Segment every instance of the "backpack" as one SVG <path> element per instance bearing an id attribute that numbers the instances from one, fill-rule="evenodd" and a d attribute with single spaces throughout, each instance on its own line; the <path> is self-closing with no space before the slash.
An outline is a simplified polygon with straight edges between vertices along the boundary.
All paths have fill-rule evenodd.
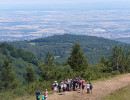
<path id="1" fill-rule="evenodd" d="M 85 85 L 85 81 L 83 79 L 82 84 L 84 87 Z"/>
<path id="2" fill-rule="evenodd" d="M 90 88 L 92 88 L 92 84 L 90 84 Z"/>
<path id="3" fill-rule="evenodd" d="M 53 90 L 54 87 L 52 83 L 51 87 Z"/>
<path id="4" fill-rule="evenodd" d="M 40 95 L 38 95 L 38 99 L 40 99 Z"/>
<path id="5" fill-rule="evenodd" d="M 57 86 L 56 82 L 54 85 L 55 86 Z"/>
<path id="6" fill-rule="evenodd" d="M 81 79 L 79 83 L 80 83 L 81 85 L 82 81 Z"/>

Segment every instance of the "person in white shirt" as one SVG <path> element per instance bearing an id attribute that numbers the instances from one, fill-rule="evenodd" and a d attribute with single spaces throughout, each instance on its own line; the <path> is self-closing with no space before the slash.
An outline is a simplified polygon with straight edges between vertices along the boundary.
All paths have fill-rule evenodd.
<path id="1" fill-rule="evenodd" d="M 86 84 L 87 92 L 88 93 L 90 93 L 90 84 L 88 83 Z"/>
<path id="2" fill-rule="evenodd" d="M 54 93 L 58 91 L 57 90 L 58 84 L 56 80 L 53 85 L 54 87 Z"/>

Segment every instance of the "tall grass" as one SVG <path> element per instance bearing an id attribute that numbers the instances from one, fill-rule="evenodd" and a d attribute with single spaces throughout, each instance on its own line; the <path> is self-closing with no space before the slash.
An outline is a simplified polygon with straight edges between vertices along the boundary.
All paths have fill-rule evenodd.
<path id="1" fill-rule="evenodd" d="M 112 93 L 101 100 L 130 100 L 130 85 L 129 85 L 125 87 L 115 91 L 116 92 Z"/>

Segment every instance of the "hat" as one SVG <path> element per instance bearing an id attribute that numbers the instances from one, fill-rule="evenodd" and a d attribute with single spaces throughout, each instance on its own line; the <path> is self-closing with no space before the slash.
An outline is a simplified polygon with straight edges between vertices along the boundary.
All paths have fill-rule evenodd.
<path id="1" fill-rule="evenodd" d="M 58 81 L 53 81 L 56 83 Z"/>

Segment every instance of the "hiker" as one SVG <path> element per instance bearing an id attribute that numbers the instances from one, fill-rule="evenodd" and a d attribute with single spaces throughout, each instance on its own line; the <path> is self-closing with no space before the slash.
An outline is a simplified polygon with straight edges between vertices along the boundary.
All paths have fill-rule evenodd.
<path id="1" fill-rule="evenodd" d="M 84 91 L 85 87 L 85 80 L 82 80 L 82 93 L 84 93 L 85 89 Z"/>
<path id="2" fill-rule="evenodd" d="M 35 91 L 36 96 L 36 100 L 40 100 L 40 92 L 38 88 L 36 92 Z"/>
<path id="3" fill-rule="evenodd" d="M 79 88 L 81 92 L 82 79 L 79 79 Z"/>
<path id="4" fill-rule="evenodd" d="M 78 89 L 78 78 L 76 76 L 75 81 L 75 87 L 77 91 Z"/>
<path id="5" fill-rule="evenodd" d="M 58 92 L 57 91 L 58 84 L 56 80 L 53 85 L 54 87 L 54 92 Z"/>
<path id="6" fill-rule="evenodd" d="M 75 91 L 76 82 L 74 78 L 73 83 L 73 91 Z"/>
<path id="7" fill-rule="evenodd" d="M 44 99 L 45 97 L 44 91 L 43 90 L 42 99 L 42 100 L 46 100 Z"/>
<path id="8" fill-rule="evenodd" d="M 88 93 L 90 93 L 90 84 L 88 83 L 86 84 L 87 92 Z"/>
<path id="9" fill-rule="evenodd" d="M 67 87 L 67 91 L 71 90 L 70 89 L 70 80 L 68 78 L 66 81 Z"/>
<path id="10" fill-rule="evenodd" d="M 47 100 L 48 96 L 48 90 L 46 88 L 45 95 L 45 100 Z"/>
<path id="11" fill-rule="evenodd" d="M 70 91 L 72 91 L 73 85 L 72 79 L 70 79 Z"/>
<path id="12" fill-rule="evenodd" d="M 90 87 L 90 92 L 92 95 L 92 89 L 93 87 L 91 83 L 89 83 Z"/>
<path id="13" fill-rule="evenodd" d="M 59 94 L 61 92 L 61 88 L 62 82 L 58 85 L 59 90 Z"/>
<path id="14" fill-rule="evenodd" d="M 64 96 L 66 94 L 66 90 L 67 86 L 64 82 L 63 84 L 63 88 Z"/>
<path id="15" fill-rule="evenodd" d="M 52 83 L 51 88 L 53 92 L 54 88 L 53 84 Z"/>

